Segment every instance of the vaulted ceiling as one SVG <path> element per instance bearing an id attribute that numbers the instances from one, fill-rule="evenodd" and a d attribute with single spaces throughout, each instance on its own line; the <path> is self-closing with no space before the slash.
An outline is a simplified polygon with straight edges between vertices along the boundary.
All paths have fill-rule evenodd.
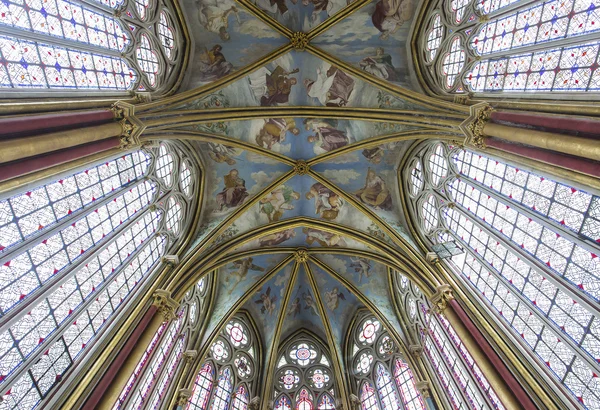
<path id="1" fill-rule="evenodd" d="M 451 139 L 461 116 L 434 100 L 419 94 L 416 78 L 411 71 L 409 37 L 418 6 L 414 0 L 360 0 L 346 4 L 346 0 L 195 0 L 183 0 L 185 15 L 194 46 L 184 92 L 170 103 L 170 129 L 155 128 L 154 135 L 190 140 L 204 160 L 204 193 L 202 223 L 192 247 L 199 260 L 217 257 L 227 262 L 218 267 L 216 299 L 202 345 L 206 344 L 237 308 L 250 311 L 260 330 L 268 356 L 274 345 L 302 327 L 335 344 L 339 355 L 351 316 L 365 306 L 386 319 L 386 324 L 400 330 L 389 291 L 389 266 L 379 262 L 419 252 L 406 228 L 399 190 L 398 166 L 404 154 L 417 139 L 429 136 Z M 313 250 L 306 263 L 297 264 L 292 255 L 304 248 Z"/>

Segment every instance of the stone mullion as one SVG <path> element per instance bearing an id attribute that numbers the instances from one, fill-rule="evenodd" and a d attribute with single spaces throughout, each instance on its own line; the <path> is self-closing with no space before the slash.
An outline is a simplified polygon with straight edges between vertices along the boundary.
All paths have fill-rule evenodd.
<path id="1" fill-rule="evenodd" d="M 549 327 L 557 336 L 564 333 L 558 330 L 548 317 L 547 315 L 537 309 L 532 302 L 523 295 L 521 290 L 516 289 L 504 276 L 499 273 L 478 253 L 472 252 L 470 245 L 457 236 L 455 232 L 451 231 L 452 236 L 457 240 L 465 244 L 468 249 L 467 252 L 477 260 L 487 272 L 493 275 L 496 280 L 500 282 L 509 289 L 514 289 L 511 293 L 518 298 L 519 302 L 525 304 L 530 311 L 535 312 L 540 312 L 536 316 L 543 322 L 545 326 Z M 596 363 L 588 354 L 582 354 L 578 343 L 574 342 L 571 337 L 565 334 L 568 337 L 562 337 L 561 341 L 565 342 L 571 349 L 573 354 L 590 365 L 598 372 L 600 372 L 600 364 Z M 469 288 L 480 294 L 481 292 L 473 282 L 460 278 L 469 284 Z M 486 305 L 493 315 L 497 317 L 494 306 Z M 598 316 L 591 315 L 594 320 L 598 320 Z M 511 322 L 509 325 L 512 331 L 515 331 Z M 559 289 L 561 289 L 561 286 L 554 285 Z M 534 347 L 531 348 L 535 354 Z M 556 293 L 552 299 L 556 298 Z M 589 325 L 583 329 L 589 328 Z"/>

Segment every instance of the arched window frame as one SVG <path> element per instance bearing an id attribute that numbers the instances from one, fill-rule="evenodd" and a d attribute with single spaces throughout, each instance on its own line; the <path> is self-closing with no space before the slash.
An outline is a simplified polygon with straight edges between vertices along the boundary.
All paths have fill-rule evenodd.
<path id="1" fill-rule="evenodd" d="M 348 335 L 346 341 L 346 353 L 348 360 L 346 365 L 351 381 L 351 387 L 354 393 L 359 398 L 362 410 L 389 410 L 390 407 L 384 404 L 387 397 L 395 396 L 401 409 L 427 409 L 425 402 L 416 386 L 416 380 L 403 354 L 390 333 L 372 313 L 359 310 L 348 330 Z M 397 359 L 407 366 L 409 377 L 400 385 L 395 376 L 395 364 Z M 382 392 L 378 383 L 378 367 L 384 369 L 390 379 L 387 392 Z M 374 397 L 369 396 L 363 397 L 365 385 L 374 390 Z M 371 329 L 366 337 L 360 337 L 366 325 Z"/>
<path id="2" fill-rule="evenodd" d="M 219 376 L 225 368 L 231 371 L 232 388 L 228 398 L 228 406 L 222 410 L 233 409 L 236 402 L 236 395 L 239 391 L 241 386 L 244 386 L 248 400 L 244 409 L 242 402 L 239 410 L 246 410 L 250 407 L 250 401 L 258 395 L 262 354 L 262 347 L 256 327 L 246 312 L 242 311 L 237 313 L 223 328 L 207 352 L 207 358 L 202 364 L 200 369 L 209 364 L 213 370 L 213 380 L 206 401 L 206 408 L 198 401 L 202 393 L 201 371 L 196 375 L 192 389 L 192 393 L 185 410 L 205 410 L 212 409 L 217 399 L 216 394 L 218 387 Z M 240 325 L 244 330 L 244 336 L 237 344 L 228 331 L 229 327 Z M 247 360 L 247 370 L 239 366 L 238 359 Z M 213 349 L 219 344 L 219 350 Z M 226 355 L 221 354 L 224 350 Z"/>
<path id="3" fill-rule="evenodd" d="M 413 339 L 418 341 L 422 345 L 426 364 L 438 391 L 446 391 L 440 398 L 445 401 L 448 408 L 456 410 L 467 409 L 475 410 L 490 409 L 505 409 L 484 375 L 463 343 L 443 314 L 435 313 L 430 304 L 418 287 L 402 274 L 394 271 L 393 276 L 396 304 L 406 311 L 407 331 L 411 333 Z"/>
<path id="4" fill-rule="evenodd" d="M 492 90 L 477 90 L 470 87 L 466 78 L 468 73 L 479 64 L 486 61 L 506 57 L 506 66 L 510 56 L 518 56 L 542 50 L 568 49 L 573 46 L 594 43 L 599 46 L 589 50 L 587 54 L 595 53 L 594 61 L 598 60 L 600 46 L 600 32 L 595 30 L 587 34 L 570 36 L 540 42 L 529 45 L 481 55 L 473 45 L 481 29 L 489 24 L 518 12 L 523 12 L 544 2 L 528 2 L 524 0 L 514 0 L 502 1 L 492 0 L 481 2 L 474 0 L 436 0 L 428 4 L 427 11 L 422 20 L 420 29 L 416 30 L 418 49 L 416 53 L 421 73 L 430 90 L 437 94 L 448 95 L 474 94 L 482 98 L 510 98 L 587 100 L 600 98 L 600 94 L 597 93 L 599 86 L 595 84 L 592 90 L 586 91 L 552 89 L 552 90 L 538 90 L 532 87 L 530 91 Z M 451 50 L 453 38 L 460 38 L 462 49 L 465 54 L 465 61 L 457 78 L 452 87 L 446 86 L 442 68 L 444 56 Z M 462 6 L 462 19 L 458 22 L 451 6 L 455 4 Z M 435 33 L 433 21 L 440 16 L 441 29 Z M 439 44 L 435 56 L 431 58 L 431 44 Z M 489 10 L 482 4 L 491 4 Z M 584 63 L 574 64 L 584 68 Z M 433 37 L 437 39 L 434 43 L 430 42 Z M 545 68 L 546 73 L 554 68 Z M 578 29 L 566 28 L 576 32 Z M 522 68 L 521 73 L 528 71 Z M 582 25 L 587 26 L 585 20 Z M 576 4 L 573 0 L 570 4 Z M 565 17 L 564 13 L 559 17 Z M 538 56 L 534 56 L 532 62 Z M 536 70 L 532 69 L 534 75 Z"/>
<path id="5" fill-rule="evenodd" d="M 29 198 L 28 208 L 38 203 L 42 212 L 54 214 L 60 210 L 59 220 L 52 221 L 2 250 L 0 255 L 4 270 L 19 266 L 10 262 L 55 238 L 68 238 L 63 233 L 81 225 L 77 238 L 94 238 L 81 253 L 52 275 L 42 280 L 41 284 L 25 293 L 19 300 L 0 315 L 0 329 L 4 338 L 18 327 L 41 338 L 17 367 L 3 368 L 4 377 L 0 380 L 0 396 L 10 406 L 19 403 L 22 408 L 41 402 L 45 405 L 59 405 L 60 395 L 56 392 L 68 390 L 73 383 L 72 374 L 89 364 L 88 357 L 92 346 L 104 344 L 106 334 L 114 331 L 113 325 L 130 307 L 130 303 L 152 278 L 164 255 L 184 241 L 191 224 L 194 211 L 181 220 L 181 235 L 175 237 L 164 229 L 165 202 L 178 188 L 163 191 L 160 181 L 153 176 L 159 146 L 150 146 L 139 151 L 132 151 L 70 171 L 63 176 L 37 182 L 29 191 L 21 189 L 2 194 L 0 201 L 12 198 Z M 141 156 L 148 165 L 145 170 L 138 168 L 136 180 L 131 171 L 114 174 L 130 163 L 131 155 Z M 43 376 L 49 372 L 56 375 L 46 386 L 43 396 L 36 394 L 36 388 L 30 378 L 31 374 Z M 65 188 L 57 199 L 46 202 L 43 198 L 31 199 L 33 192 L 45 192 L 55 186 Z M 166 143 L 173 154 L 186 159 L 190 165 L 195 164 L 184 148 L 175 143 Z M 135 186 L 152 185 L 153 189 L 143 195 L 145 205 L 141 209 Z M 11 351 L 18 352 L 18 346 L 12 339 L 3 344 Z M 57 266 L 57 256 L 48 254 L 47 266 Z M 40 279 L 40 272 L 26 269 L 23 274 Z M 196 209 L 198 200 L 191 198 L 186 203 L 190 210 Z M 45 316 L 39 316 L 48 302 L 53 309 Z M 57 248 L 59 252 L 68 252 L 65 239 L 64 244 Z M 43 216 L 33 213 L 31 217 L 40 222 Z M 31 314 L 37 311 L 39 318 L 34 322 Z M 5 357 L 1 360 L 7 366 L 11 359 Z M 154 226 L 147 225 L 151 214 Z M 104 182 L 98 182 L 99 175 L 104 175 Z M 195 176 L 201 173 L 193 165 Z M 84 239 L 76 239 L 77 247 Z M 113 270 L 106 270 L 106 266 L 114 266 Z M 54 321 L 60 314 L 60 324 Z M 119 210 L 129 209 L 124 215 Z M 80 342 L 80 348 L 73 347 Z"/>
<path id="6" fill-rule="evenodd" d="M 272 394 L 275 404 L 284 398 L 288 399 L 292 410 L 298 410 L 298 398 L 301 391 L 306 390 L 312 398 L 311 409 L 319 410 L 318 406 L 323 396 L 328 395 L 331 400 L 336 403 L 338 389 L 337 384 L 332 368 L 331 355 L 325 344 L 313 334 L 305 330 L 301 330 L 289 336 L 279 347 L 274 379 L 274 390 Z M 295 359 L 291 356 L 293 349 L 304 345 L 308 346 L 309 356 Z M 319 370 L 324 377 L 323 384 L 314 381 L 313 376 Z M 291 381 L 288 385 L 284 385 L 287 380 Z M 323 376 L 319 376 L 320 381 Z"/>
<path id="7" fill-rule="evenodd" d="M 598 380 L 592 374 L 600 374 L 600 365 L 593 355 L 600 356 L 600 333 L 597 323 L 599 290 L 594 279 L 598 270 L 596 261 L 600 246 L 597 240 L 599 195 L 554 177 L 541 176 L 538 172 L 484 153 L 472 152 L 473 166 L 466 159 L 463 174 L 456 162 L 462 158 L 462 148 L 429 141 L 416 147 L 408 161 L 428 162 L 434 146 L 443 144 L 449 168 L 448 175 L 439 186 L 432 185 L 430 176 L 426 174 L 424 188 L 413 196 L 409 171 L 403 171 L 403 190 L 406 194 L 409 213 L 413 218 L 417 232 L 428 247 L 436 243 L 454 239 L 466 252 L 444 261 L 449 270 L 496 320 L 525 358 L 546 375 L 550 387 L 569 405 L 584 408 L 586 403 L 593 402 Z M 423 196 L 435 195 L 438 201 L 439 224 L 429 233 L 421 226 L 420 212 Z M 463 200 L 454 201 L 453 192 L 465 193 L 467 199 L 471 192 L 481 192 L 481 203 L 473 202 L 467 208 L 461 204 Z M 497 225 L 512 218 L 512 212 L 526 219 L 527 223 L 508 225 L 501 232 Z M 547 236 L 533 241 L 528 238 L 541 232 L 552 233 L 554 240 L 563 242 L 549 247 Z M 585 209 L 569 208 L 570 201 L 585 197 Z M 545 248 L 550 250 L 548 263 L 544 263 L 536 250 Z M 573 282 L 573 272 L 579 272 L 583 285 Z M 516 243 L 514 231 L 522 236 L 523 246 Z M 570 254 L 557 254 L 560 249 L 572 249 Z M 498 169 L 506 170 L 506 174 L 496 175 Z M 488 204 L 499 204 L 493 210 Z M 548 215 L 553 208 L 554 219 Z M 455 191 L 462 186 L 468 190 Z"/>
<path id="8" fill-rule="evenodd" d="M 1 81 L 5 73 L 0 66 L 0 91 L 8 98 L 63 97 L 123 96 L 137 92 L 146 92 L 159 95 L 168 93 L 179 79 L 187 48 L 186 41 L 180 22 L 177 5 L 169 0 L 153 0 L 149 2 L 145 18 L 141 18 L 136 6 L 137 0 L 114 1 L 110 0 L 67 0 L 76 7 L 82 7 L 88 11 L 109 20 L 110 24 L 118 25 L 126 44 L 124 48 L 105 47 L 24 28 L 0 24 L 0 37 L 33 42 L 27 48 L 42 46 L 60 47 L 49 54 L 44 51 L 36 51 L 35 59 L 39 59 L 41 54 L 53 61 L 43 65 L 38 74 L 39 80 L 36 86 L 11 87 L 16 80 L 8 77 Z M 112 88 L 88 87 L 81 84 L 70 86 L 59 86 L 60 78 L 70 77 L 66 71 L 78 71 L 81 78 L 91 76 L 93 72 L 103 73 L 106 66 L 95 66 L 99 63 L 89 55 L 85 70 L 78 70 L 74 59 L 80 60 L 81 56 L 75 52 L 91 53 L 106 60 L 109 65 L 108 74 L 118 61 L 125 63 L 131 71 L 123 71 L 128 77 L 133 74 L 129 87 Z M 157 59 L 157 78 L 153 86 L 135 54 L 139 47 L 141 36 L 146 36 Z M 98 32 L 94 30 L 91 21 L 74 19 L 78 25 L 78 37 L 93 35 Z M 167 52 L 163 43 L 164 21 L 169 25 L 173 47 Z M 28 67 L 40 65 L 32 61 L 22 66 L 23 72 L 27 73 Z M 66 31 L 68 27 L 59 23 L 59 32 Z M 20 18 L 30 21 L 26 10 Z M 50 81 L 49 75 L 56 75 L 56 81 Z M 55 63 L 61 68 L 53 72 Z M 55 19 L 46 23 L 42 28 L 50 25 Z M 15 60 L 15 64 L 22 64 L 20 58 Z M 54 7 L 47 5 L 49 12 Z M 0 60 L 3 57 L 0 45 Z M 166 17 L 161 23 L 161 15 Z M 10 13 L 6 7 L 5 13 Z"/>
<path id="9" fill-rule="evenodd" d="M 204 277 L 186 292 L 176 318 L 170 322 L 165 322 L 160 326 L 129 379 L 119 397 L 113 406 L 113 410 L 128 409 L 157 409 L 164 404 L 163 400 L 175 387 L 171 382 L 177 378 L 177 374 L 182 370 L 183 354 L 186 350 L 193 350 L 195 341 L 200 337 L 205 325 L 201 319 L 207 315 L 210 310 L 210 305 L 214 284 L 213 274 Z"/>

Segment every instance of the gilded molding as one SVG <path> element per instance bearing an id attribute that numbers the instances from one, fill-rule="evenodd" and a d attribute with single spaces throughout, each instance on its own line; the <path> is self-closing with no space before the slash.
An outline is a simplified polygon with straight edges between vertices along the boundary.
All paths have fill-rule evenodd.
<path id="1" fill-rule="evenodd" d="M 466 137 L 464 144 L 466 146 L 471 146 L 482 150 L 486 148 L 485 140 L 486 136 L 484 133 L 484 128 L 491 118 L 492 108 L 487 102 L 482 102 L 470 107 L 470 115 L 465 121 L 461 123 L 459 127 Z"/>
<path id="2" fill-rule="evenodd" d="M 437 287 L 434 294 L 430 299 L 431 304 L 432 303 L 434 311 L 437 313 L 442 313 L 447 307 L 448 302 L 454 299 L 451 286 L 448 284 L 444 284 Z"/>
<path id="3" fill-rule="evenodd" d="M 192 395 L 192 393 L 193 393 L 191 389 L 180 389 L 178 392 L 177 401 L 177 405 L 180 406 L 185 406 Z"/>
<path id="4" fill-rule="evenodd" d="M 154 297 L 153 306 L 157 307 L 158 312 L 163 315 L 164 321 L 169 321 L 175 318 L 175 312 L 179 305 L 180 304 L 171 297 L 171 292 L 159 289 L 154 292 L 153 297 Z"/>
<path id="5" fill-rule="evenodd" d="M 291 37 L 290 40 L 291 44 L 293 48 L 300 51 L 304 51 L 308 45 L 309 43 L 309 39 L 307 33 L 303 32 L 294 32 Z"/>

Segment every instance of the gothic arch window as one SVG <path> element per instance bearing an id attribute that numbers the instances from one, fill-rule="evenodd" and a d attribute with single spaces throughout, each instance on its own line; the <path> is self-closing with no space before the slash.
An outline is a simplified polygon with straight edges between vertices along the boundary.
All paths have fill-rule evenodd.
<path id="1" fill-rule="evenodd" d="M 477 93 L 490 96 L 498 94 L 531 97 L 534 92 L 536 97 L 548 98 L 557 93 L 575 94 L 600 91 L 600 31 L 596 3 L 590 2 L 549 0 L 533 3 L 526 0 L 439 0 L 431 4 L 430 10 L 423 22 L 418 56 L 423 73 L 435 92 L 443 94 Z"/>
<path id="2" fill-rule="evenodd" d="M 98 344 L 108 325 L 132 298 L 133 291 L 151 278 L 163 255 L 183 241 L 167 229 L 165 217 L 170 211 L 170 197 L 183 201 L 178 186 L 168 190 L 156 176 L 156 165 L 161 156 L 158 148 L 148 148 L 122 154 L 29 189 L 10 193 L 0 200 L 0 342 L 0 402 L 11 408 L 33 408 L 45 399 L 55 387 L 68 377 L 74 365 L 82 362 L 90 345 Z M 185 158 L 185 153 L 175 144 L 163 145 L 176 158 Z M 192 214 L 180 218 L 179 225 L 182 233 L 189 230 Z M 195 200 L 185 200 L 186 209 L 195 209 Z"/>
<path id="3" fill-rule="evenodd" d="M 154 409 L 159 408 L 170 387 L 175 374 L 180 366 L 186 347 L 193 351 L 193 344 L 198 338 L 203 330 L 203 326 L 199 318 L 206 316 L 209 310 L 210 294 L 212 286 L 212 275 L 203 278 L 186 293 L 174 320 L 170 323 L 163 322 L 145 351 L 116 402 L 113 406 L 113 410 L 126 409 Z"/>
<path id="4" fill-rule="evenodd" d="M 335 402 L 337 390 L 336 382 L 331 367 L 331 359 L 329 353 L 324 344 L 307 332 L 303 331 L 291 336 L 280 348 L 275 373 L 275 390 L 273 395 L 276 409 L 284 410 L 290 408 L 296 410 L 318 410 L 335 409 Z"/>
<path id="5" fill-rule="evenodd" d="M 163 93 L 169 91 L 178 76 L 183 59 L 180 47 L 183 41 L 180 25 L 174 23 L 174 3 L 163 0 L 148 1 L 132 0 L 49 0 L 42 2 L 30 0 L 8 0 L 0 4 L 0 90 L 9 97 L 48 95 L 50 91 L 53 96 L 82 94 L 86 96 L 111 94 L 122 95 L 128 92 L 137 91 Z"/>
<path id="6" fill-rule="evenodd" d="M 597 316 L 600 297 L 600 210 L 600 197 L 565 181 L 560 181 L 486 155 L 441 143 L 428 144 L 420 147 L 411 160 L 427 164 L 441 147 L 449 172 L 440 184 L 435 184 L 429 171 L 425 172 L 425 186 L 416 194 L 410 171 L 405 172 L 404 179 L 412 216 L 418 215 L 429 195 L 436 198 L 436 208 L 427 211 L 436 214 L 437 222 L 434 226 L 417 216 L 414 221 L 427 245 L 454 241 L 466 252 L 446 260 L 448 268 L 498 320 L 524 354 L 528 358 L 556 381 L 556 387 L 563 392 L 564 399 L 582 408 L 600 409 L 600 382 L 596 375 L 600 374 L 600 327 Z"/>
<path id="7" fill-rule="evenodd" d="M 209 349 L 207 359 L 203 364 L 194 382 L 191 397 L 185 409 L 192 410 L 248 410 L 251 399 L 258 394 L 259 368 L 261 351 L 260 344 L 256 331 L 245 314 L 240 313 L 230 320 Z"/>
<path id="8" fill-rule="evenodd" d="M 427 364 L 434 379 L 441 390 L 445 391 L 444 397 L 449 408 L 456 410 L 467 409 L 473 410 L 492 409 L 505 409 L 484 375 L 452 326 L 442 314 L 435 313 L 421 291 L 403 275 L 395 272 L 394 283 L 398 305 L 403 307 L 407 313 L 408 331 L 413 333 L 413 340 L 419 340 L 424 352 Z M 404 380 L 402 368 L 397 368 L 395 372 L 401 380 Z"/>
<path id="9" fill-rule="evenodd" d="M 424 401 L 416 387 L 416 382 L 409 367 L 389 333 L 375 316 L 367 312 L 359 312 L 350 331 L 347 344 L 349 361 L 347 366 L 351 376 L 353 388 L 360 401 L 362 410 L 411 410 L 426 409 Z"/>

